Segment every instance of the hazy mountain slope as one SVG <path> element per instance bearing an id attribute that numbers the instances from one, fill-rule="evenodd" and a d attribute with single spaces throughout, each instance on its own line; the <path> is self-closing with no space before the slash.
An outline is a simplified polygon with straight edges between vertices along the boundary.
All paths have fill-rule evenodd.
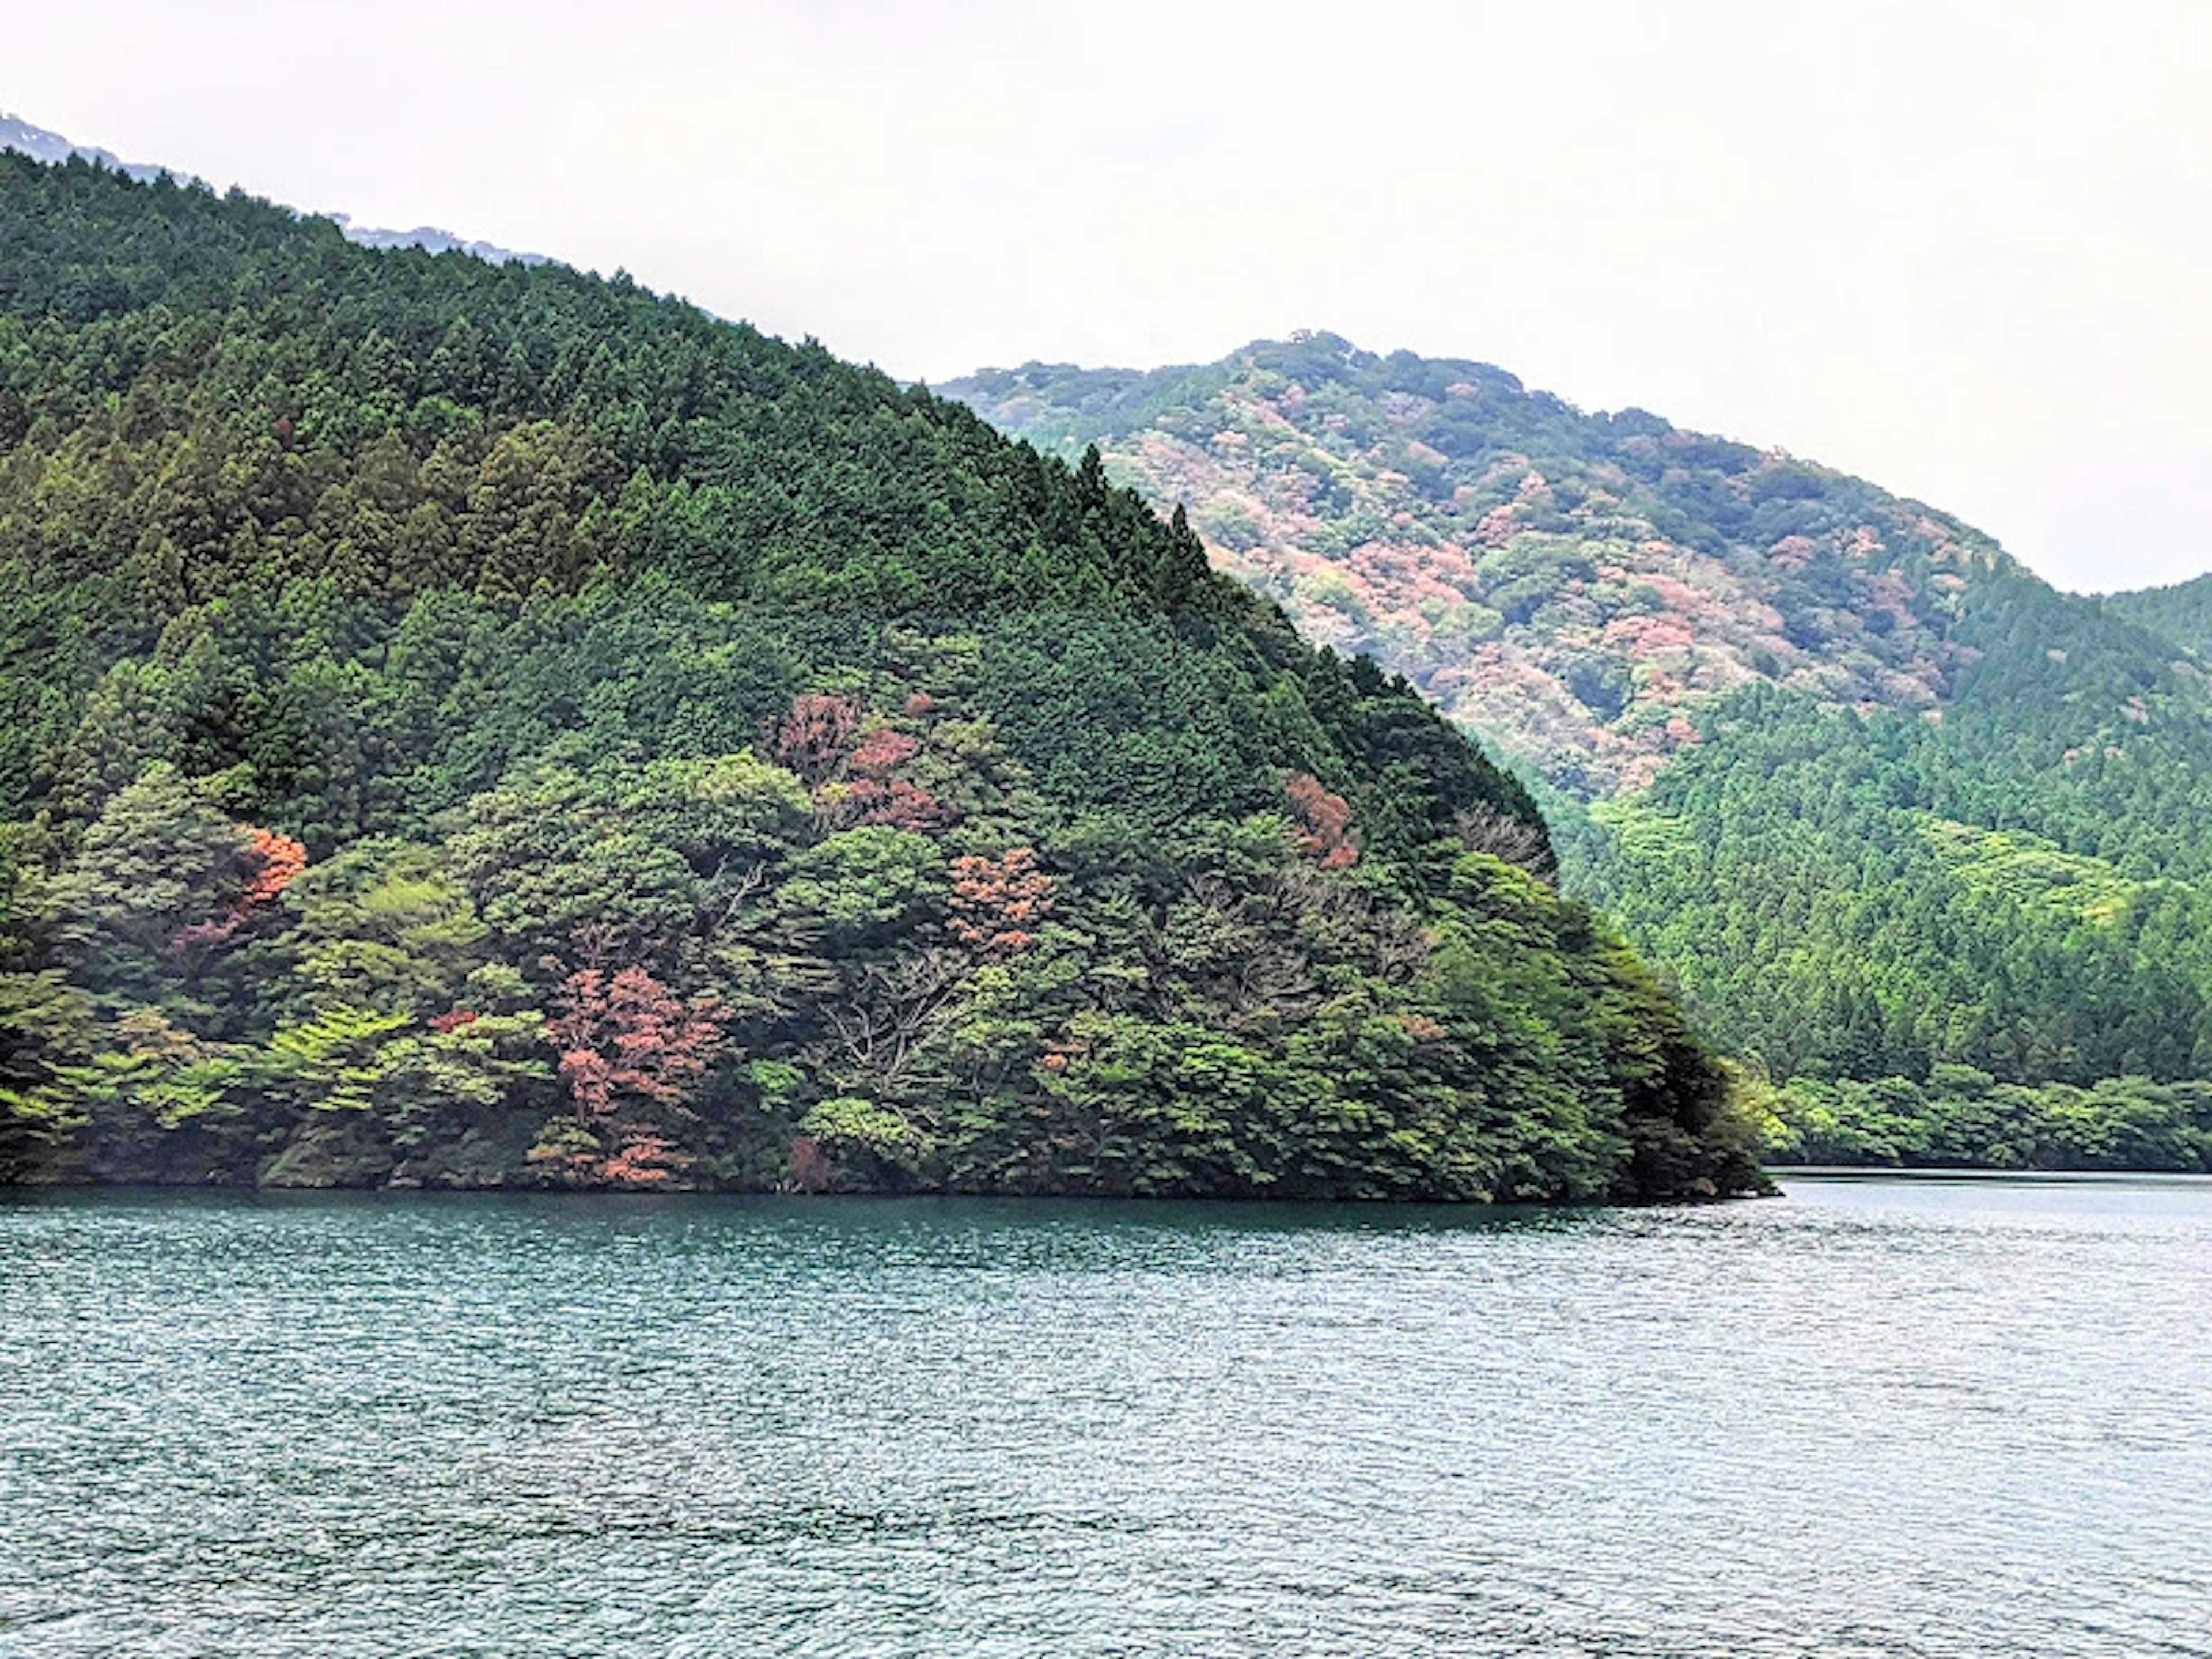
<path id="1" fill-rule="evenodd" d="M 1723 1045 L 1787 1079 L 1975 1076 L 2049 1087 L 2137 1073 L 2174 1081 L 2212 1075 L 2212 696 L 2185 649 L 2199 586 L 2100 603 L 2057 593 L 1958 520 L 1814 465 L 1680 431 L 1646 414 L 1586 415 L 1480 364 L 1370 355 L 1320 336 L 1251 346 L 1217 365 L 1138 374 L 1041 366 L 982 374 L 945 390 L 1052 448 L 1099 441 L 1113 470 L 1162 503 L 1185 501 L 1216 562 L 1278 598 L 1310 635 L 1374 648 L 1472 728 L 1548 780 L 1570 885 L 1619 910 L 1634 939 L 1676 974 Z M 2034 1158 L 2015 1152 L 1988 1128 L 1992 1158 Z"/>
<path id="2" fill-rule="evenodd" d="M 1008 441 L 956 404 L 578 271 L 355 246 L 332 224 L 232 195 L 0 155 L 0 1167 L 37 1178 L 845 1188 L 1462 1199 L 1706 1196 L 1758 1184 L 1720 1072 L 1673 1004 L 1603 925 L 1530 875 L 1550 854 L 1528 796 L 1398 680 L 1304 645 L 1274 610 L 1208 568 L 1197 538 L 1103 478 Z"/>
<path id="3" fill-rule="evenodd" d="M 77 144 L 58 134 L 40 128 L 13 116 L 0 112 L 0 149 L 13 150 L 44 162 L 58 164 L 74 157 L 93 162 L 144 181 L 169 170 L 158 167 L 126 163 L 107 150 Z"/>

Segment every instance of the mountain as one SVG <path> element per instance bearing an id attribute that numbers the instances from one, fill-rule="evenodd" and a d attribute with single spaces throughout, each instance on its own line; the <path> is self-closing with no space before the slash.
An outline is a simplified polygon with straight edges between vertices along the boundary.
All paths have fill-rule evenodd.
<path id="1" fill-rule="evenodd" d="M 0 112 L 0 149 L 15 151 L 44 162 L 59 164 L 76 157 L 122 173 L 144 182 L 169 171 L 161 167 L 126 163 L 105 149 L 78 145 L 58 134 L 38 127 L 13 116 Z"/>
<path id="2" fill-rule="evenodd" d="M 1545 884 L 1551 845 L 1531 798 L 1399 679 L 1301 642 L 1275 609 L 1209 569 L 1195 535 L 1108 483 L 1097 459 L 1048 459 L 927 392 L 576 270 L 361 247 L 332 222 L 179 182 L 0 155 L 0 1158 L 20 1177 L 322 1183 L 567 1184 L 1473 1199 L 1708 1197 L 1760 1184 L 1725 1077 L 1667 995 L 1599 919 Z"/>
<path id="3" fill-rule="evenodd" d="M 1334 336 L 1255 343 L 1213 365 L 1137 372 L 1039 365 L 983 373 L 942 389 L 1053 453 L 1098 444 L 1110 472 L 1164 507 L 1184 502 L 1214 562 L 1279 601 L 1308 636 L 1375 654 L 1532 775 L 1551 804 L 1568 887 L 1618 911 L 1632 939 L 1678 980 L 1720 1043 L 1780 1084 L 1776 1150 L 1826 1159 L 2212 1168 L 2212 847 L 2197 830 L 2212 806 L 2212 684 L 2190 648 L 2188 589 L 2103 604 L 2054 591 L 1966 524 L 1811 462 L 1680 429 L 1644 411 L 1589 415 L 1483 363 L 1364 352 Z"/>
<path id="4" fill-rule="evenodd" d="M 76 144 L 68 138 L 0 112 L 0 151 L 13 151 L 44 162 L 59 164 L 75 158 L 119 173 L 143 183 L 167 175 L 184 183 L 195 182 L 191 175 L 158 165 L 126 163 L 106 149 Z M 404 231 L 356 226 L 343 214 L 330 216 L 348 239 L 371 248 L 419 247 L 434 253 L 458 252 L 491 262 L 544 263 L 543 255 L 510 251 L 483 241 L 464 239 L 450 232 L 428 226 Z"/>
<path id="5" fill-rule="evenodd" d="M 1455 718 L 1494 740 L 1561 790 L 1587 799 L 1639 789 L 1697 736 L 1686 716 L 1747 685 L 1774 684 L 1834 704 L 1922 709 L 1936 708 L 1962 659 L 1954 637 L 1962 592 L 1977 573 L 2014 570 L 1994 544 L 1954 520 L 1792 457 L 1679 430 L 1645 412 L 1587 415 L 1491 366 L 1368 352 L 1330 334 L 1255 343 L 1215 365 L 1139 373 L 1042 366 L 985 373 L 941 389 L 1054 453 L 1099 444 L 1113 471 L 1159 502 L 1183 501 L 1220 565 L 1285 605 L 1310 636 L 1345 651 L 1368 651 L 1406 673 Z"/>
<path id="6" fill-rule="evenodd" d="M 483 240 L 461 238 L 457 234 L 434 227 L 422 226 L 404 231 L 355 225 L 345 214 L 328 216 L 349 241 L 379 251 L 413 246 L 432 253 L 458 252 L 491 263 L 517 263 L 531 264 L 547 263 L 544 255 L 511 251 Z"/>

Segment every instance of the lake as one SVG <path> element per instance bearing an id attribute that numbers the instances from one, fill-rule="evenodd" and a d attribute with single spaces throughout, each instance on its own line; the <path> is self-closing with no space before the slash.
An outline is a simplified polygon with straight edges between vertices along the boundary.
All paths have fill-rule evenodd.
<path id="1" fill-rule="evenodd" d="M 2212 1655 L 2212 1181 L 1797 1179 L 1780 1200 L 1702 1209 L 1475 1212 L 984 1201 L 222 1195 L 131 1192 L 0 1194 L 0 1654 L 46 1656 L 2033 1656 Z"/>

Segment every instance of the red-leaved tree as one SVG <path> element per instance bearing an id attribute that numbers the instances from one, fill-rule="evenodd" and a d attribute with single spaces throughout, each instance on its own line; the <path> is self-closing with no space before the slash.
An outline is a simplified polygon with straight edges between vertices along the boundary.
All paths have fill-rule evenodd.
<path id="1" fill-rule="evenodd" d="M 227 945 L 235 939 L 258 913 L 276 902 L 307 865 L 307 850 L 300 841 L 258 826 L 237 826 L 248 836 L 241 854 L 245 880 L 223 914 L 211 920 L 191 924 L 180 930 L 170 942 L 169 950 L 175 956 Z"/>
<path id="2" fill-rule="evenodd" d="M 860 779 L 851 787 L 849 799 L 859 809 L 860 823 L 884 826 L 919 834 L 933 834 L 948 825 L 956 815 L 931 792 L 902 778 L 884 780 Z"/>
<path id="3" fill-rule="evenodd" d="M 1039 867 L 1035 849 L 1020 846 L 995 859 L 966 855 L 953 861 L 954 885 L 947 929 L 957 941 L 977 951 L 1007 954 L 1026 948 L 1034 939 L 1033 929 L 1053 908 L 1056 881 Z"/>
<path id="4" fill-rule="evenodd" d="M 884 777 L 913 758 L 921 750 L 920 741 L 910 735 L 884 726 L 868 733 L 853 751 L 848 763 L 853 773 L 862 777 Z"/>
<path id="5" fill-rule="evenodd" d="M 811 790 L 833 777 L 845 763 L 851 739 L 860 722 L 859 708 L 850 698 L 808 693 L 795 698 L 787 716 L 777 726 L 771 744 L 775 758 L 799 777 Z"/>
<path id="6" fill-rule="evenodd" d="M 926 787 L 896 774 L 921 752 L 921 742 L 911 734 L 883 726 L 861 732 L 861 711 L 854 699 L 809 693 L 798 697 L 770 737 L 770 748 L 777 760 L 800 778 L 812 794 L 818 823 L 830 830 L 856 823 L 885 826 L 921 834 L 935 834 L 951 823 L 958 815 Z M 925 714 L 931 705 L 925 694 L 916 694 Z"/>
<path id="7" fill-rule="evenodd" d="M 559 1073 L 569 1091 L 581 1136 L 544 1144 L 532 1156 L 557 1164 L 571 1179 L 630 1187 L 662 1184 L 688 1167 L 691 1160 L 673 1139 L 672 1124 L 692 1115 L 685 1102 L 720 1053 L 723 1037 L 720 1018 L 709 1002 L 684 1000 L 643 968 L 633 966 L 610 976 L 599 969 L 583 969 L 568 975 L 549 1030 L 560 1051 Z"/>
<path id="8" fill-rule="evenodd" d="M 848 767 L 847 798 L 860 823 L 881 825 L 921 834 L 933 833 L 948 825 L 955 815 L 932 792 L 894 774 L 921 751 L 921 743 L 911 735 L 881 726 L 867 734 L 853 751 Z"/>
<path id="9" fill-rule="evenodd" d="M 252 841 L 246 854 L 254 872 L 240 899 L 239 908 L 246 912 L 277 900 L 308 862 L 304 844 L 296 839 L 254 826 L 251 830 Z"/>
<path id="10" fill-rule="evenodd" d="M 1357 861 L 1359 850 L 1350 836 L 1352 810 L 1345 798 L 1329 792 L 1316 777 L 1301 772 L 1289 779 L 1285 788 L 1299 848 L 1328 870 L 1345 869 Z"/>

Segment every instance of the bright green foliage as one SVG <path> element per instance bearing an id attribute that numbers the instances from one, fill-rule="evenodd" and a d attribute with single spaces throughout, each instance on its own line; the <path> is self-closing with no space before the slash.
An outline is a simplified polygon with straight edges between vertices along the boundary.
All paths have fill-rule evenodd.
<path id="1" fill-rule="evenodd" d="M 1527 792 L 1372 662 L 1309 650 L 1273 610 L 1208 571 L 1195 535 L 1107 483 L 1097 457 L 1048 460 L 927 393 L 579 272 L 355 248 L 330 227 L 250 201 L 0 156 L 0 1159 L 15 1176 L 326 1183 L 705 1185 L 1494 1199 L 1711 1196 L 1758 1182 L 1720 1072 L 1625 946 L 1549 886 L 1550 840 Z"/>
<path id="2" fill-rule="evenodd" d="M 907 1116 L 856 1097 L 837 1097 L 816 1104 L 799 1123 L 799 1133 L 814 1142 L 822 1152 L 844 1164 L 858 1164 L 861 1170 L 877 1174 L 887 1170 L 908 1174 L 927 1146 L 921 1131 Z"/>
<path id="3" fill-rule="evenodd" d="M 396 1058 L 386 1040 L 410 1026 L 408 1017 L 339 1006 L 279 1027 L 270 1038 L 262 1063 L 265 1087 L 312 1111 L 368 1110 Z"/>
<path id="4" fill-rule="evenodd" d="M 1619 907 L 1629 933 L 1676 971 L 1717 1037 L 1778 1079 L 1928 1079 L 1941 1065 L 1974 1066 L 2013 1084 L 2087 1085 L 2136 1074 L 2172 1083 L 2212 1076 L 2212 854 L 2203 836 L 2178 831 L 2212 810 L 2212 775 L 2191 757 L 2212 754 L 2212 721 L 2184 695 L 2148 696 L 2140 725 L 2115 696 L 2103 730 L 2085 730 L 2078 678 L 2050 664 L 2051 690 L 2008 674 L 1984 690 L 1967 686 L 1940 724 L 1896 714 L 1860 717 L 1770 692 L 1722 706 L 1711 741 L 1674 764 L 1643 797 L 1559 816 L 1568 865 L 1586 890 Z"/>
<path id="5" fill-rule="evenodd" d="M 1972 1067 L 1942 1066 L 1925 1082 L 1895 1077 L 1869 1082 L 1800 1080 L 1777 1097 L 1770 1150 L 1778 1158 L 1816 1164 L 1940 1167 L 1966 1165 L 2023 1170 L 2160 1170 L 2212 1173 L 2212 1085 L 2199 1082 L 2160 1084 L 2139 1076 L 2104 1079 L 2087 1089 L 2060 1084 L 2030 1086 L 2002 1083 Z"/>
<path id="6" fill-rule="evenodd" d="M 434 848 L 403 842 L 363 842 L 305 872 L 289 890 L 288 903 L 296 920 L 286 939 L 295 969 L 316 1004 L 410 1014 L 432 1015 L 458 1005 L 489 931 L 476 914 L 468 890 L 445 868 Z"/>

